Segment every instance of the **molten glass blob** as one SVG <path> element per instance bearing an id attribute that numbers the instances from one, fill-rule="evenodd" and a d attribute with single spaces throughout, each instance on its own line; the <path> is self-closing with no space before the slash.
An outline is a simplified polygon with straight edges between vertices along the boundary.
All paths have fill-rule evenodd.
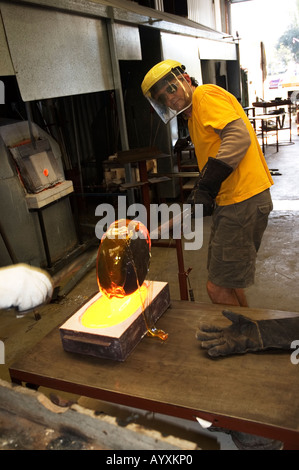
<path id="1" fill-rule="evenodd" d="M 97 280 L 100 291 L 110 299 L 114 297 L 124 297 L 133 293 L 142 286 L 148 272 L 150 259 L 151 242 L 147 228 L 140 222 L 132 220 L 120 219 L 111 224 L 107 231 L 102 238 L 97 257 Z"/>
<path id="2" fill-rule="evenodd" d="M 85 312 L 81 319 L 82 325 L 89 328 L 104 328 L 116 326 L 124 321 L 145 305 L 148 292 L 148 287 L 145 282 L 141 288 L 124 298 L 112 297 L 110 300 L 107 296 L 102 295 L 91 304 Z"/>
<path id="3" fill-rule="evenodd" d="M 169 336 L 163 331 L 148 323 L 145 313 L 150 301 L 149 283 L 144 282 L 148 272 L 150 259 L 151 242 L 147 228 L 140 222 L 132 220 L 121 219 L 112 223 L 102 238 L 97 257 L 97 281 L 101 296 L 86 310 L 81 318 L 82 325 L 89 328 L 104 328 L 114 326 L 124 321 L 141 308 L 145 323 L 148 331 L 147 335 L 158 337 L 164 341 Z"/>

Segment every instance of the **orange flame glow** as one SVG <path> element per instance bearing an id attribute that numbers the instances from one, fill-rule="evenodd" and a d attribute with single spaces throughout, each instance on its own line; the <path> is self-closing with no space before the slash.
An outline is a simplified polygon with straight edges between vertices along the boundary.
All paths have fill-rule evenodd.
<path id="1" fill-rule="evenodd" d="M 124 321 L 139 309 L 144 306 L 148 293 L 148 288 L 145 282 L 139 290 L 135 291 L 133 294 L 120 298 L 116 297 L 108 298 L 107 296 L 103 295 L 92 303 L 83 314 L 81 318 L 81 324 L 88 328 L 106 328 L 114 326 Z"/>

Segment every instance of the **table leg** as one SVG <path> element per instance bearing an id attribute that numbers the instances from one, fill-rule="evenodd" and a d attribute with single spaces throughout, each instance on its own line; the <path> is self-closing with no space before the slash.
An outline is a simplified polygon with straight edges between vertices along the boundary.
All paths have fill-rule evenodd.
<path id="1" fill-rule="evenodd" d="M 187 278 L 184 267 L 184 261 L 183 256 L 182 243 L 180 239 L 176 239 L 176 249 L 178 264 L 179 271 L 178 274 L 180 290 L 180 294 L 181 300 L 189 300 L 188 296 L 187 279 Z"/>
<path id="2" fill-rule="evenodd" d="M 265 149 L 264 138 L 264 120 L 261 121 L 262 125 L 261 127 L 262 133 L 262 147 L 263 153 L 265 153 Z"/>

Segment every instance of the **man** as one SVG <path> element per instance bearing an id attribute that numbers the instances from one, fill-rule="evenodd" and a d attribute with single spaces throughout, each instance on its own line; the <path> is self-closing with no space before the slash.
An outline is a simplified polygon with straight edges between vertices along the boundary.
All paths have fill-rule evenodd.
<path id="1" fill-rule="evenodd" d="M 268 222 L 268 217 L 273 207 L 269 189 L 273 182 L 253 128 L 240 104 L 234 96 L 218 86 L 210 84 L 198 86 L 195 80 L 186 73 L 183 65 L 176 61 L 166 60 L 155 65 L 146 75 L 141 85 L 142 91 L 161 118 L 166 123 L 180 113 L 188 120 L 188 126 L 201 173 L 188 200 L 191 204 L 203 204 L 203 216 L 212 215 L 211 235 L 209 245 L 207 291 L 213 303 L 242 306 L 248 306 L 244 289 L 254 283 L 255 261 L 262 237 Z"/>

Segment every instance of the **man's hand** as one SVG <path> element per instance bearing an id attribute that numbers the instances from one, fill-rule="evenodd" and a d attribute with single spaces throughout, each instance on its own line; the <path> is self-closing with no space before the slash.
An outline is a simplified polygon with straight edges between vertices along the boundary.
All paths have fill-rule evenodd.
<path id="1" fill-rule="evenodd" d="M 207 216 L 211 216 L 214 210 L 215 206 L 215 201 L 213 197 L 209 194 L 209 192 L 201 189 L 197 186 L 195 186 L 189 196 L 186 203 L 191 204 L 192 208 L 195 204 L 202 204 L 203 206 L 203 217 Z"/>
<path id="2" fill-rule="evenodd" d="M 181 151 L 188 147 L 190 145 L 191 141 L 190 136 L 189 136 L 185 138 L 178 139 L 174 146 L 174 152 Z"/>
<path id="3" fill-rule="evenodd" d="M 215 205 L 215 199 L 220 189 L 222 182 L 233 172 L 233 168 L 222 161 L 211 157 L 203 168 L 191 193 L 187 201 L 190 204 L 203 204 L 203 216 L 207 216 L 212 215 Z"/>
<path id="4" fill-rule="evenodd" d="M 196 337 L 201 343 L 202 348 L 207 349 L 209 356 L 213 357 L 244 353 L 251 351 L 258 351 L 263 349 L 263 343 L 258 325 L 258 323 L 245 316 L 238 314 L 228 310 L 223 310 L 222 314 L 232 322 L 230 326 L 223 328 L 205 324 L 201 324 L 196 334 Z"/>
<path id="5" fill-rule="evenodd" d="M 17 264 L 0 269 L 0 309 L 6 309 L 14 307 L 21 311 L 29 310 L 50 300 L 53 293 L 53 285 L 50 276 L 43 270 L 24 264 Z"/>

